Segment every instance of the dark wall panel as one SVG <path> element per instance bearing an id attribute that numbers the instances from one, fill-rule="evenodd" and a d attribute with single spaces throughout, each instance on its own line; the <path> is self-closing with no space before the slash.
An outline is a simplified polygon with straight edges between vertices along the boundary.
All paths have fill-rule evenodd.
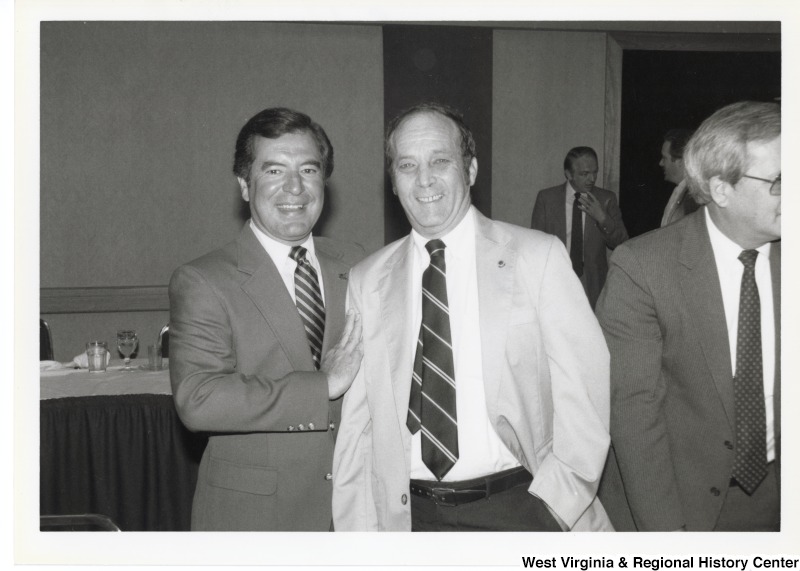
<path id="1" fill-rule="evenodd" d="M 479 169 L 477 180 L 472 189 L 473 203 L 487 216 L 491 215 L 492 115 L 492 30 L 479 28 L 407 25 L 388 25 L 383 28 L 384 62 L 384 111 L 386 124 L 403 109 L 420 102 L 431 101 L 447 104 L 461 111 L 474 134 L 477 146 Z M 407 234 L 410 228 L 399 202 L 393 193 L 390 180 L 387 174 L 385 184 L 385 242 L 388 243 Z"/>

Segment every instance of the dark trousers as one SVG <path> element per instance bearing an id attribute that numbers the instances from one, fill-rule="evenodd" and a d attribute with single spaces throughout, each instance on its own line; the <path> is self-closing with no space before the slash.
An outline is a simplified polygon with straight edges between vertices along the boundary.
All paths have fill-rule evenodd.
<path id="1" fill-rule="evenodd" d="M 502 492 L 494 494 L 487 498 L 455 506 L 442 506 L 429 499 L 411 495 L 412 531 L 561 531 L 560 527 L 542 501 L 528 492 L 528 484 L 522 484 Z"/>
<path id="2" fill-rule="evenodd" d="M 717 523 L 714 529 L 716 531 L 780 531 L 780 500 L 774 462 L 768 465 L 767 475 L 752 495 L 748 495 L 744 490 L 737 485 L 733 485 L 729 488 Z"/>

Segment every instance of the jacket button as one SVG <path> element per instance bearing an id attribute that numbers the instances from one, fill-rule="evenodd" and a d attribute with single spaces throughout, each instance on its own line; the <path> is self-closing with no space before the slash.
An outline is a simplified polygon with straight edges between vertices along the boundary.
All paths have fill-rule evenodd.
<path id="1" fill-rule="evenodd" d="M 294 426 L 290 426 L 288 427 L 287 428 L 288 431 L 293 431 L 295 430 Z"/>
<path id="2" fill-rule="evenodd" d="M 726 440 L 724 443 L 724 445 L 727 449 L 731 450 L 734 448 L 732 443 L 730 441 Z"/>
<path id="3" fill-rule="evenodd" d="M 402 505 L 406 505 L 408 501 L 407 495 L 405 494 L 404 493 L 401 497 L 401 501 Z"/>
<path id="4" fill-rule="evenodd" d="M 332 420 L 329 424 L 329 430 L 334 430 L 335 428 L 335 424 Z"/>
<path id="5" fill-rule="evenodd" d="M 710 490 L 710 493 L 715 496 L 719 496 L 721 492 L 720 491 L 718 488 L 714 487 L 713 486 Z"/>
<path id="6" fill-rule="evenodd" d="M 308 429 L 310 430 L 314 430 L 315 428 L 315 426 L 313 422 L 310 422 L 308 425 Z"/>
<path id="7" fill-rule="evenodd" d="M 325 480 L 329 481 L 332 480 L 332 475 L 331 473 L 327 473 L 325 476 Z"/>
<path id="8" fill-rule="evenodd" d="M 302 431 L 305 430 L 305 426 L 303 424 L 299 424 L 298 426 L 298 430 Z"/>

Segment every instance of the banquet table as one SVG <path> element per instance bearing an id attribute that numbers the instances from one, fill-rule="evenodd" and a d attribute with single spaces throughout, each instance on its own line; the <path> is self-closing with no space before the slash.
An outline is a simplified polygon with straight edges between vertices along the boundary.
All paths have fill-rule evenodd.
<path id="1" fill-rule="evenodd" d="M 146 359 L 132 360 L 133 371 L 122 371 L 122 361 L 111 360 L 107 372 L 97 373 L 56 364 L 42 365 L 40 372 L 40 514 L 45 515 L 96 513 L 108 516 L 124 531 L 176 531 L 189 530 L 192 498 L 200 459 L 206 443 L 206 436 L 189 432 L 178 418 L 171 395 L 168 366 L 156 371 L 145 369 Z"/>

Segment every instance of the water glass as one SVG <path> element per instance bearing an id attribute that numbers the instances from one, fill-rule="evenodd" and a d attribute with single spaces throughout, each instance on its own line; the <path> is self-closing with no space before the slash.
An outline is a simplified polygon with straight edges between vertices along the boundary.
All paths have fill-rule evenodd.
<path id="1" fill-rule="evenodd" d="M 89 372 L 105 372 L 106 370 L 108 354 L 108 349 L 107 342 L 103 341 L 91 341 L 86 343 L 86 352 Z"/>
<path id="2" fill-rule="evenodd" d="M 162 367 L 162 361 L 161 346 L 154 344 L 147 346 L 148 364 L 148 368 L 151 370 L 160 370 Z"/>

